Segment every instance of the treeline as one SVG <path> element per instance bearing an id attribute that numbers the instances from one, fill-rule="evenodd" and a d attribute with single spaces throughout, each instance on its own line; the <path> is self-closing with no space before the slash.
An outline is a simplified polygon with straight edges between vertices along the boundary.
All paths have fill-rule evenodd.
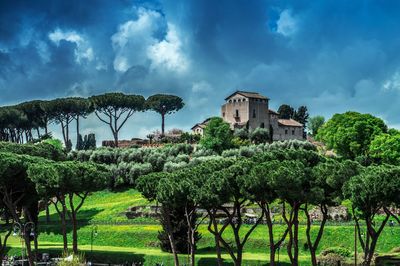
<path id="1" fill-rule="evenodd" d="M 186 223 L 186 236 L 191 256 L 191 265 L 195 264 L 195 252 L 197 229 L 203 217 L 198 217 L 198 209 L 206 210 L 208 221 L 208 231 L 214 235 L 218 265 L 223 265 L 221 257 L 222 249 L 227 251 L 236 266 L 242 265 L 242 256 L 245 245 L 255 228 L 260 225 L 262 220 L 266 220 L 268 235 L 265 239 L 269 247 L 270 265 L 276 265 L 275 255 L 285 239 L 287 252 L 292 265 L 299 265 L 299 226 L 299 217 L 302 213 L 306 218 L 306 228 L 305 232 L 312 265 L 318 265 L 316 252 L 323 235 L 328 216 L 328 208 L 340 205 L 343 200 L 347 199 L 351 201 L 352 214 L 355 221 L 359 240 L 364 252 L 364 265 L 371 265 L 379 237 L 390 217 L 400 219 L 390 208 L 399 204 L 400 182 L 400 167 L 388 165 L 373 165 L 365 167 L 355 161 L 335 158 L 328 158 L 305 146 L 299 145 L 284 149 L 283 145 L 279 148 L 262 149 L 242 156 L 237 152 L 230 151 L 231 156 L 221 157 L 206 161 L 193 167 L 188 167 L 169 173 L 154 173 L 140 177 L 137 181 L 137 187 L 148 200 L 155 200 L 161 204 L 161 221 L 175 259 L 175 265 L 179 265 L 177 242 L 176 214 L 181 214 L 180 219 Z M 250 204 L 257 204 L 261 210 L 254 224 L 244 230 L 244 215 L 241 211 Z M 278 237 L 274 232 L 275 224 L 272 219 L 272 204 L 280 204 L 280 212 L 286 228 L 283 234 Z M 322 212 L 322 219 L 319 225 L 312 223 L 310 211 L 314 205 Z M 219 216 L 222 211 L 227 219 L 221 224 L 219 222 Z M 232 241 L 225 232 L 229 230 L 234 236 Z"/>
<path id="2" fill-rule="evenodd" d="M 80 133 L 81 120 L 87 118 L 90 114 L 94 113 L 98 119 L 109 127 L 113 136 L 115 146 L 118 147 L 118 137 L 120 131 L 130 117 L 135 113 L 150 110 L 154 111 L 160 114 L 162 119 L 162 134 L 164 134 L 164 126 L 165 116 L 181 109 L 184 105 L 183 101 L 180 97 L 173 95 L 158 94 L 151 96 L 146 99 L 141 95 L 137 95 L 118 93 L 104 93 L 106 94 L 92 96 L 88 98 L 75 97 L 59 98 L 52 100 L 37 100 L 25 102 L 12 106 L 8 106 L 0 107 L 0 140 L 18 143 L 32 142 L 38 140 L 48 137 L 50 133 L 48 129 L 49 124 L 56 124 L 60 126 L 64 144 L 68 151 L 72 149 L 72 145 L 70 131 L 73 122 L 75 122 L 77 138 L 76 149 L 80 150 L 83 149 L 93 148 L 94 134 L 89 134 L 83 138 Z"/>

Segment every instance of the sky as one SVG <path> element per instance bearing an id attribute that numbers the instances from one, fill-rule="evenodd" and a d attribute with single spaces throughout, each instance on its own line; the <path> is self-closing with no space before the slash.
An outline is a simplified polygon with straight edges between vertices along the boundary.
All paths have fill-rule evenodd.
<path id="1" fill-rule="evenodd" d="M 236 90 L 256 91 L 270 98 L 270 107 L 275 110 L 283 103 L 296 107 L 306 104 L 311 116 L 322 115 L 328 119 L 334 114 L 351 110 L 375 115 L 383 119 L 391 127 L 400 128 L 400 1 L 362 1 L 334 0 L 330 1 L 202 0 L 162 0 L 158 1 L 134 0 L 47 0 L 0 0 L 0 105 L 10 105 L 29 100 L 76 96 L 86 97 L 107 92 L 118 91 L 130 94 L 140 94 L 146 97 L 156 93 L 176 94 L 184 99 L 185 107 L 177 113 L 166 117 L 166 129 L 179 128 L 187 130 L 207 117 L 220 115 L 220 107 L 224 102 L 224 98 Z M 136 113 L 121 131 L 120 139 L 143 137 L 160 127 L 160 117 L 155 112 Z M 83 134 L 95 133 L 98 140 L 111 139 L 110 130 L 93 115 L 81 123 Z M 53 125 L 54 135 L 60 137 L 58 126 Z"/>

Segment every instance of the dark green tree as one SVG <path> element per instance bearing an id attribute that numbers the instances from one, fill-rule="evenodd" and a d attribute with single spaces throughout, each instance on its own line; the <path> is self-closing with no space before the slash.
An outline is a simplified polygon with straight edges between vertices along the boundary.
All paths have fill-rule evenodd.
<path id="1" fill-rule="evenodd" d="M 345 194 L 352 203 L 353 215 L 356 225 L 359 241 L 364 251 L 364 258 L 363 265 L 371 265 L 378 240 L 384 228 L 392 214 L 389 209 L 391 205 L 395 202 L 398 197 L 399 193 L 398 181 L 400 177 L 400 168 L 386 165 L 370 166 L 366 168 L 358 175 L 352 177 L 346 185 L 345 190 Z M 364 227 L 359 221 L 363 220 L 366 226 L 365 238 L 364 240 L 362 229 Z M 381 209 L 383 213 L 380 219 L 376 219 Z"/>
<path id="2" fill-rule="evenodd" d="M 207 210 L 209 218 L 209 224 L 208 228 L 209 232 L 213 234 L 216 240 L 218 262 L 221 266 L 221 260 L 219 242 L 225 248 L 236 266 L 242 265 L 243 253 L 244 246 L 252 233 L 263 218 L 264 213 L 262 212 L 254 224 L 251 225 L 249 230 L 242 232 L 241 229 L 244 223 L 242 215 L 242 210 L 248 203 L 250 199 L 243 189 L 243 185 L 247 176 L 253 165 L 251 161 L 247 160 L 241 160 L 231 165 L 230 161 L 226 161 L 226 167 L 213 173 L 203 182 L 201 202 L 202 207 Z M 217 221 L 217 211 L 221 211 L 225 214 L 226 219 L 223 225 L 219 225 Z M 232 243 L 227 239 L 224 233 L 227 228 L 231 229 L 235 238 Z M 227 207 L 228 203 L 232 204 L 231 208 Z"/>
<path id="3" fill-rule="evenodd" d="M 231 148 L 232 144 L 233 134 L 228 123 L 224 122 L 222 118 L 218 117 L 213 117 L 215 118 L 211 118 L 204 130 L 204 134 L 200 141 L 201 145 L 206 148 L 214 151 L 221 154 L 223 150 Z"/>
<path id="4" fill-rule="evenodd" d="M 174 95 L 160 94 L 150 96 L 146 101 L 146 104 L 147 108 L 156 112 L 160 114 L 162 122 L 161 127 L 161 132 L 162 136 L 164 136 L 165 128 L 165 115 L 171 114 L 178 111 L 183 108 L 184 104 L 183 100 L 179 97 Z"/>
<path id="5" fill-rule="evenodd" d="M 250 134 L 250 139 L 253 143 L 257 144 L 266 143 L 270 141 L 270 135 L 268 130 L 264 128 L 255 128 Z"/>
<path id="6" fill-rule="evenodd" d="M 271 205 L 278 197 L 271 185 L 272 179 L 275 170 L 279 165 L 279 161 L 274 160 L 264 162 L 255 164 L 249 173 L 243 181 L 244 182 L 242 186 L 245 193 L 247 193 L 250 200 L 258 204 L 258 205 L 264 212 L 268 230 L 268 234 L 270 254 L 269 254 L 271 266 L 275 266 L 275 254 L 282 244 L 288 233 L 288 229 L 286 229 L 282 235 L 278 237 L 274 233 L 274 224 L 272 220 L 273 213 L 271 209 Z"/>
<path id="7" fill-rule="evenodd" d="M 136 112 L 144 111 L 146 109 L 144 97 L 139 95 L 128 95 L 121 93 L 106 93 L 101 95 L 91 96 L 89 99 L 93 105 L 95 110 L 95 114 L 99 120 L 106 124 L 110 127 L 112 134 L 114 138 L 114 146 L 118 148 L 118 139 L 119 133 L 121 129 L 125 124 L 128 119 Z"/>
<path id="8" fill-rule="evenodd" d="M 306 133 L 306 129 L 308 122 L 309 115 L 308 110 L 306 106 L 300 106 L 294 114 L 292 118 L 298 122 L 302 124 L 303 124 L 303 137 L 305 140 L 307 136 Z"/>
<path id="9" fill-rule="evenodd" d="M 313 266 L 318 266 L 316 252 L 323 235 L 326 223 L 328 219 L 328 213 L 329 207 L 340 205 L 344 198 L 342 193 L 344 184 L 353 176 L 357 175 L 361 168 L 357 163 L 348 160 L 342 162 L 332 159 L 326 160 L 328 161 L 323 160 L 317 165 L 310 170 L 309 180 L 311 183 L 311 188 L 308 197 L 307 203 L 303 205 L 302 210 L 304 211 L 306 218 L 306 231 L 307 243 L 311 256 L 311 262 Z M 310 213 L 310 205 L 318 207 L 322 215 L 321 223 L 316 226 L 313 223 Z M 317 233 L 313 240 L 313 235 L 311 232 L 312 227 L 317 227 Z"/>
<path id="10" fill-rule="evenodd" d="M 294 108 L 289 105 L 285 104 L 283 104 L 278 108 L 279 118 L 282 119 L 289 119 L 293 118 L 295 112 Z"/>
<path id="11" fill-rule="evenodd" d="M 61 224 L 63 235 L 64 250 L 66 253 L 68 249 L 67 234 L 66 230 L 67 226 L 67 216 L 72 221 L 72 244 L 74 253 L 78 253 L 77 213 L 82 206 L 89 193 L 106 188 L 110 178 L 108 173 L 105 168 L 99 166 L 91 163 L 83 163 L 68 161 L 69 162 L 31 164 L 28 169 L 28 176 L 34 183 L 39 194 L 45 198 L 51 198 L 54 206 L 61 219 Z"/>

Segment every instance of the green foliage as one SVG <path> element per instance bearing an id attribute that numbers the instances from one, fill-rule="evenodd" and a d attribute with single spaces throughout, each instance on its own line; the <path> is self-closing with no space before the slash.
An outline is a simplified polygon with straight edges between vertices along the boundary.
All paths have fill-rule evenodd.
<path id="1" fill-rule="evenodd" d="M 323 256 L 325 256 L 329 254 L 336 254 L 343 257 L 349 257 L 353 254 L 352 253 L 349 249 L 342 247 L 330 247 L 323 250 L 322 250 L 320 254 Z"/>
<path id="2" fill-rule="evenodd" d="M 193 133 L 185 132 L 180 136 L 180 143 L 187 143 L 191 144 L 198 143 L 200 140 L 201 139 L 201 135 Z"/>
<path id="3" fill-rule="evenodd" d="M 241 140 L 248 140 L 249 138 L 249 133 L 247 129 L 245 128 L 239 128 L 234 130 L 234 136 L 235 138 L 239 138 Z"/>
<path id="4" fill-rule="evenodd" d="M 20 144 L 9 142 L 0 142 L 0 152 L 7 152 L 16 154 L 36 156 L 46 158 L 52 160 L 58 161 L 65 160 L 66 156 L 62 148 L 60 148 L 60 140 L 49 139 L 42 142 L 35 144 Z"/>
<path id="5" fill-rule="evenodd" d="M 369 147 L 369 154 L 372 158 L 376 159 L 380 162 L 398 165 L 400 162 L 400 133 L 393 134 L 393 131 L 392 134 L 381 134 L 376 136 L 372 141 Z"/>
<path id="6" fill-rule="evenodd" d="M 104 123 L 109 126 L 113 135 L 114 139 L 114 146 L 117 147 L 118 145 L 118 140 L 119 132 L 126 122 L 134 113 L 146 110 L 145 101 L 144 97 L 140 95 L 128 95 L 121 93 L 106 93 L 101 95 L 91 96 L 89 99 L 94 108 L 97 118 Z"/>
<path id="7" fill-rule="evenodd" d="M 268 130 L 264 128 L 255 128 L 250 134 L 250 139 L 253 143 L 257 144 L 266 143 L 270 141 L 270 135 Z"/>
<path id="8" fill-rule="evenodd" d="M 336 114 L 321 127 L 316 137 L 319 140 L 324 142 L 329 149 L 333 149 L 340 155 L 346 158 L 353 159 L 360 155 L 365 155 L 368 153 L 370 144 L 376 136 L 387 132 L 387 127 L 382 120 L 369 114 L 362 114 L 355 112 L 348 112 L 341 114 Z"/>
<path id="9" fill-rule="evenodd" d="M 204 130 L 204 134 L 200 141 L 200 144 L 207 149 L 213 150 L 219 154 L 221 154 L 223 151 L 232 147 L 232 140 L 233 136 L 232 132 L 228 123 L 224 122 L 222 118 L 216 117 L 211 118 Z"/>
<path id="10" fill-rule="evenodd" d="M 282 119 L 289 119 L 293 118 L 294 112 L 295 114 L 294 108 L 289 105 L 285 104 L 283 104 L 278 108 L 279 118 Z"/>
<path id="11" fill-rule="evenodd" d="M 316 136 L 319 130 L 323 125 L 325 122 L 325 118 L 322 116 L 314 116 L 316 117 L 311 117 L 308 123 L 308 128 L 311 133 L 312 136 Z"/>
<path id="12" fill-rule="evenodd" d="M 160 94 L 150 96 L 146 101 L 146 104 L 147 108 L 152 110 L 160 114 L 171 114 L 175 112 L 180 110 L 184 105 L 182 98 L 179 97 L 174 95 Z"/>

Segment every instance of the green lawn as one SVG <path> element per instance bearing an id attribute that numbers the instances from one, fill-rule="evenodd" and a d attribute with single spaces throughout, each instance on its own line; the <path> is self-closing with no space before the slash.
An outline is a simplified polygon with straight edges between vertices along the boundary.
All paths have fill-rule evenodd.
<path id="1" fill-rule="evenodd" d="M 79 227 L 79 248 L 89 257 L 93 256 L 97 259 L 105 262 L 142 261 L 147 265 L 153 265 L 157 262 L 164 262 L 164 266 L 172 263 L 172 254 L 161 252 L 158 247 L 157 234 L 161 228 L 155 220 L 139 218 L 130 221 L 122 214 L 129 206 L 150 205 L 135 189 L 126 191 L 110 193 L 106 191 L 94 193 L 87 199 L 78 216 L 80 220 Z M 267 229 L 265 225 L 259 225 L 250 238 L 245 247 L 244 265 L 262 265 L 266 263 L 269 249 L 267 245 Z M 44 224 L 45 216 L 44 212 L 40 213 L 39 242 L 40 250 L 60 253 L 62 240 L 59 226 L 56 222 L 58 218 L 53 208 L 51 208 L 51 217 L 53 222 L 49 225 Z M 329 225 L 326 229 L 320 245 L 320 250 L 330 247 L 341 246 L 353 251 L 354 245 L 354 227 L 350 225 L 338 226 Z M 202 237 L 198 244 L 198 265 L 215 265 L 214 239 L 207 230 L 206 224 L 199 227 Z M 391 228 L 387 227 L 384 231 L 377 248 L 378 253 L 386 253 L 395 247 L 400 247 L 400 227 Z M 305 239 L 305 227 L 300 227 L 300 255 L 301 265 L 309 265 L 308 251 L 304 249 Z M 8 244 L 11 248 L 8 254 L 19 254 L 21 245 L 17 237 L 10 236 Z M 91 233 L 95 225 L 99 234 L 93 240 L 93 255 L 90 251 Z M 281 235 L 285 227 L 277 225 L 275 231 L 277 236 Z M 280 253 L 281 261 L 288 261 L 284 248 Z M 229 240 L 233 240 L 231 232 L 227 230 L 225 234 Z M 250 226 L 243 225 L 243 234 Z M 230 257 L 225 253 L 224 257 L 228 263 Z M 181 256 L 181 260 L 185 260 L 187 256 Z M 71 233 L 69 229 L 69 238 L 71 241 Z"/>

